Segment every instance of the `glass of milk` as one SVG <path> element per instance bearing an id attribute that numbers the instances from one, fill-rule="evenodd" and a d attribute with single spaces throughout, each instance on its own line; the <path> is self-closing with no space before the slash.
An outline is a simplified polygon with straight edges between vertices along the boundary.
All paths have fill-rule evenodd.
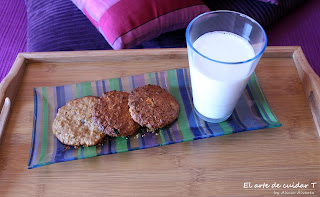
<path id="1" fill-rule="evenodd" d="M 223 10 L 208 12 L 200 15 L 191 21 L 187 28 L 186 33 L 187 46 L 194 107 L 197 114 L 203 120 L 214 123 L 222 122 L 230 117 L 252 74 L 267 45 L 267 38 L 264 29 L 253 19 L 243 14 L 236 12 Z"/>

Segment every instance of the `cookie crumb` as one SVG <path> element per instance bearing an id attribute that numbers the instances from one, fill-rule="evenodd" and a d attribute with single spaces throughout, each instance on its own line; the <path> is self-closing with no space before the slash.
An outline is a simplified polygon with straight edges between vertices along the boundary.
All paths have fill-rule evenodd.
<path id="1" fill-rule="evenodd" d="M 64 149 L 63 152 L 71 148 L 69 147 L 71 146 L 66 145 L 64 145 Z"/>

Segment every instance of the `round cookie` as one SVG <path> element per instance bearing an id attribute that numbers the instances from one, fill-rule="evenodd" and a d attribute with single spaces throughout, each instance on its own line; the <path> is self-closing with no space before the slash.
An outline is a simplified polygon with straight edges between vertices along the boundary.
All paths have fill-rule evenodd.
<path id="1" fill-rule="evenodd" d="M 137 131 L 140 127 L 131 117 L 129 112 L 128 99 L 129 93 L 125 92 L 117 91 L 110 91 L 105 93 L 99 98 L 98 102 L 94 105 L 93 114 L 93 121 L 96 126 L 103 132 L 113 137 L 122 136 L 126 136 L 131 135 Z"/>
<path id="2" fill-rule="evenodd" d="M 62 143 L 66 145 L 75 146 L 92 146 L 96 145 L 101 142 L 105 135 L 93 124 L 92 119 L 92 113 L 94 104 L 98 101 L 98 97 L 88 96 L 81 98 L 72 100 L 68 102 L 63 106 L 59 109 L 52 126 L 53 133 L 58 139 Z"/>
<path id="3" fill-rule="evenodd" d="M 159 86 L 149 84 L 135 89 L 132 92 L 129 96 L 129 110 L 133 120 L 140 124 L 141 126 L 145 126 L 151 130 L 155 130 L 156 129 L 161 128 L 173 122 L 178 117 L 180 109 L 179 103 L 177 101 L 171 94 L 167 92 Z"/>

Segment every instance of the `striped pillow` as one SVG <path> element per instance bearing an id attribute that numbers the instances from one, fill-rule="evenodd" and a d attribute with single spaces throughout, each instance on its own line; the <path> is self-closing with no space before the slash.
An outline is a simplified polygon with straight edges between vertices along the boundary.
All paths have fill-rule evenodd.
<path id="1" fill-rule="evenodd" d="M 115 49 L 131 48 L 143 42 L 156 37 L 163 33 L 180 29 L 185 28 L 192 19 L 198 15 L 211 10 L 200 0 L 135 0 L 137 1 L 129 0 L 72 0 L 75 5 L 82 11 L 91 22 L 100 32 L 112 47 Z"/>

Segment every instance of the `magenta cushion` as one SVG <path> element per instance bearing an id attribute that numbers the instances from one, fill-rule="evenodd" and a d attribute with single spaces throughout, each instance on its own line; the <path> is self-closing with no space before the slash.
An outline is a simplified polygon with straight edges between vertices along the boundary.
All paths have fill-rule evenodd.
<path id="1" fill-rule="evenodd" d="M 185 28 L 192 19 L 205 12 L 210 11 L 208 7 L 200 0 L 140 0 L 136 1 L 128 0 L 72 0 L 75 5 L 84 13 L 91 22 L 100 32 L 112 47 L 115 49 L 131 48 L 143 42 L 159 36 L 160 34 L 180 29 Z"/>

